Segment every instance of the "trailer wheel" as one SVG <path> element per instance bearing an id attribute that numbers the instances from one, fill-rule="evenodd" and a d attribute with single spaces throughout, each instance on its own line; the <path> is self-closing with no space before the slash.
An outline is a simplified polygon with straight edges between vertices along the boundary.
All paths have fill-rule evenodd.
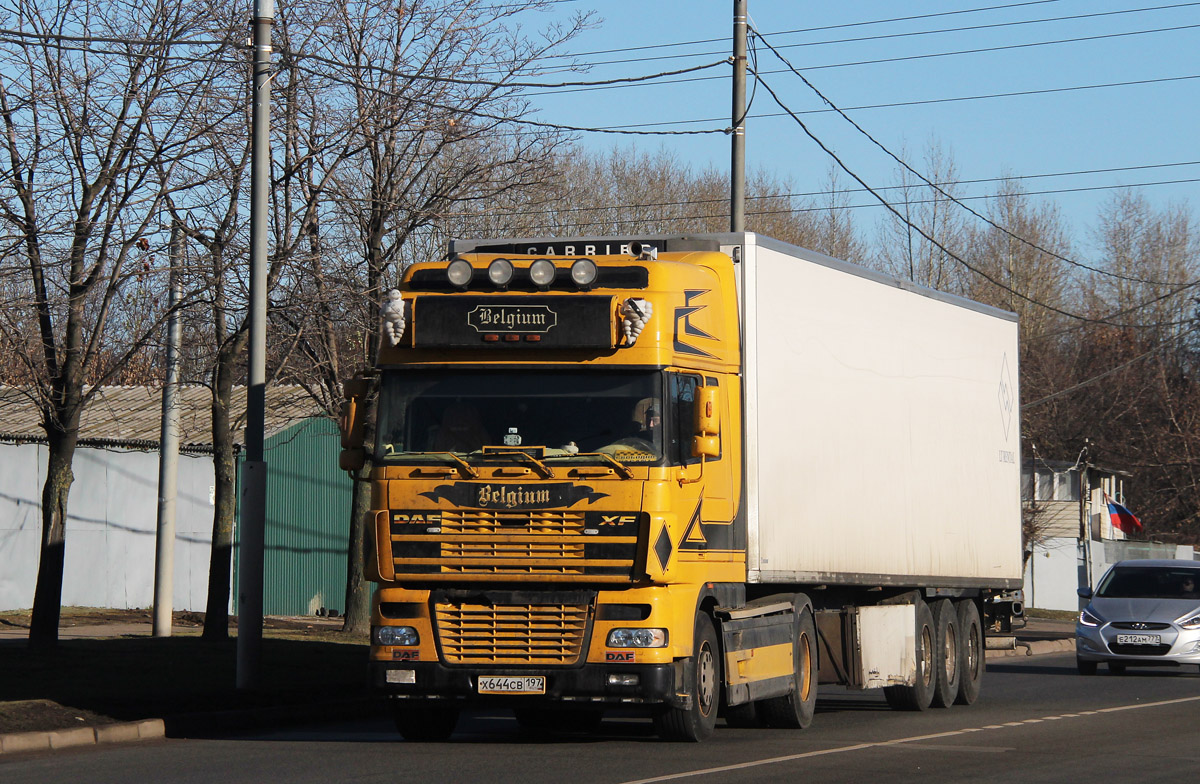
<path id="1" fill-rule="evenodd" d="M 458 722 L 460 710 L 458 706 L 429 701 L 419 701 L 397 700 L 392 703 L 393 717 L 397 730 L 405 740 L 417 742 L 437 742 L 447 740 L 453 733 Z"/>
<path id="2" fill-rule="evenodd" d="M 950 599 L 942 599 L 933 603 L 931 607 L 936 633 L 936 653 L 934 662 L 936 669 L 936 684 L 932 701 L 933 707 L 944 708 L 954 704 L 960 690 L 960 680 L 962 672 L 960 665 L 962 658 L 959 649 L 961 645 L 960 626 L 956 609 Z"/>
<path id="3" fill-rule="evenodd" d="M 688 685 L 691 698 L 689 708 L 672 707 L 654 716 L 654 725 L 657 733 L 663 740 L 693 742 L 702 741 L 711 735 L 715 727 L 722 681 L 721 662 L 717 638 L 711 619 L 702 612 L 696 616 L 691 667 L 691 681 Z"/>
<path id="4" fill-rule="evenodd" d="M 784 696 L 765 699 L 759 703 L 759 715 L 769 727 L 793 729 L 803 729 L 811 725 L 814 716 L 817 693 L 817 652 L 815 627 L 811 607 L 797 602 L 799 611 L 796 621 L 794 656 L 794 668 L 795 678 L 792 691 Z"/>
<path id="5" fill-rule="evenodd" d="M 884 688 L 885 699 L 894 710 L 924 711 L 930 706 L 936 686 L 936 645 L 937 637 L 932 614 L 927 604 L 919 598 L 915 601 L 916 621 L 916 677 L 913 685 L 889 686 Z"/>
<path id="6" fill-rule="evenodd" d="M 985 669 L 985 650 L 984 633 L 978 608 L 972 599 L 964 599 L 957 602 L 957 612 L 960 640 L 959 650 L 960 654 L 960 682 L 955 703 L 961 705 L 971 705 L 978 698 Z"/>

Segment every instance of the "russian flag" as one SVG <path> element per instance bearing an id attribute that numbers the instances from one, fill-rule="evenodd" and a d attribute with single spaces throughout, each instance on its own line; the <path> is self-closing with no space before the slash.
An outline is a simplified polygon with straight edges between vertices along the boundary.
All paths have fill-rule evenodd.
<path id="1" fill-rule="evenodd" d="M 1117 529 L 1128 534 L 1142 530 L 1142 522 L 1128 509 L 1115 501 L 1105 493 L 1104 497 L 1107 505 L 1111 523 Z"/>

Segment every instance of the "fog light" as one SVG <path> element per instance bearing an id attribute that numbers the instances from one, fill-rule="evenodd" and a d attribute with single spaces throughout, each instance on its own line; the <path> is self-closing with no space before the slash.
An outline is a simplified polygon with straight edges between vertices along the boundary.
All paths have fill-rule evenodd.
<path id="1" fill-rule="evenodd" d="M 470 263 L 462 259 L 457 259 L 449 263 L 446 272 L 449 281 L 452 285 L 461 289 L 466 287 L 469 283 L 473 275 L 473 269 Z"/>
<path id="2" fill-rule="evenodd" d="M 553 283 L 556 271 L 552 262 L 547 259 L 538 259 L 531 264 L 529 271 L 530 279 L 538 288 L 543 289 L 547 288 Z"/>
<path id="3" fill-rule="evenodd" d="M 394 646 L 415 646 L 419 644 L 419 636 L 417 630 L 410 626 L 381 626 L 373 628 L 373 640 L 377 645 Z"/>
<path id="4" fill-rule="evenodd" d="M 508 286 L 513 276 L 514 269 L 512 264 L 509 260 L 502 258 L 497 258 L 491 262 L 488 268 L 488 276 L 491 282 L 498 288 L 504 288 Z"/>
<path id="5" fill-rule="evenodd" d="M 571 277 L 574 283 L 581 288 L 588 288 L 594 284 L 598 275 L 596 265 L 591 259 L 578 259 L 572 265 L 570 271 Z"/>
<path id="6" fill-rule="evenodd" d="M 613 686 L 637 686 L 640 682 L 639 674 L 623 673 L 614 673 L 608 675 L 607 680 L 608 685 Z"/>
<path id="7" fill-rule="evenodd" d="M 607 646 L 613 648 L 656 648 L 665 647 L 667 635 L 665 629 L 657 628 L 617 628 L 610 631 L 607 640 Z"/>
<path id="8" fill-rule="evenodd" d="M 385 681 L 389 683 L 406 684 L 415 684 L 416 680 L 416 673 L 412 670 L 388 670 L 385 675 Z"/>

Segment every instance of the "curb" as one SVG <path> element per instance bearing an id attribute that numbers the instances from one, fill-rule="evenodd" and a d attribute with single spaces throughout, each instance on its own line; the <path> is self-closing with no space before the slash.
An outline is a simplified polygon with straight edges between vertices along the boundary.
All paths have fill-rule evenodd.
<path id="1" fill-rule="evenodd" d="M 141 721 L 47 731 L 0 734 L 0 755 L 34 751 L 56 750 L 65 748 L 163 738 L 165 734 L 165 725 L 162 719 L 148 719 Z"/>

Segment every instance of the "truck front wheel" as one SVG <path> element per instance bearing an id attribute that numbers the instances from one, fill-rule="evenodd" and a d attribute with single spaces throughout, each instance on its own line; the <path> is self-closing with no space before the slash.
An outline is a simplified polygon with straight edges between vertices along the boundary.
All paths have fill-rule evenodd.
<path id="1" fill-rule="evenodd" d="M 711 735 L 715 727 L 722 679 L 720 654 L 715 631 L 711 619 L 703 613 L 698 613 L 695 622 L 689 689 L 691 700 L 686 708 L 671 707 L 654 717 L 655 730 L 664 740 L 694 742 L 702 741 Z"/>

